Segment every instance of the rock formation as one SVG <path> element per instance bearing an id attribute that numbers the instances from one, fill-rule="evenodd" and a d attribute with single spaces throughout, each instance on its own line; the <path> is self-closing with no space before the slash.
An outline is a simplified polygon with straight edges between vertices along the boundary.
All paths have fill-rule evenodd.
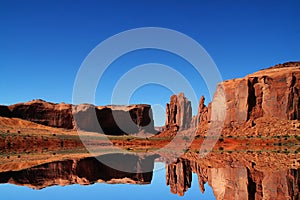
<path id="1" fill-rule="evenodd" d="M 56 104 L 48 102 L 41 100 L 34 100 L 29 102 L 23 103 L 15 104 L 8 107 L 12 113 L 12 117 L 24 119 L 30 121 L 48 126 L 70 129 L 71 129 L 75 126 L 73 126 L 72 113 L 72 105 L 70 104 L 66 104 L 62 103 L 60 104 Z"/>
<path id="2" fill-rule="evenodd" d="M 201 124 L 205 123 L 209 121 L 209 115 L 208 111 L 209 111 L 208 107 L 204 104 L 205 100 L 205 98 L 203 95 L 200 99 L 198 109 L 197 115 L 192 117 L 191 126 L 192 127 L 196 128 L 199 124 Z"/>
<path id="3" fill-rule="evenodd" d="M 189 128 L 191 123 L 192 117 L 192 113 L 191 102 L 185 97 L 183 93 L 179 93 L 178 95 L 172 95 L 170 99 L 170 103 L 167 103 L 166 108 L 166 124 L 165 122 L 166 129 L 177 131 L 178 130 L 185 130 Z"/>
<path id="4" fill-rule="evenodd" d="M 66 160 L 53 162 L 40 165 L 18 171 L 9 171 L 0 173 L 0 183 L 8 183 L 26 186 L 36 189 L 40 189 L 55 185 L 65 185 L 76 184 L 87 185 L 99 182 L 103 182 L 116 184 L 117 183 L 121 184 L 125 183 L 136 184 L 148 184 L 151 182 L 152 178 L 155 157 L 153 156 L 142 158 L 133 155 L 113 154 L 108 154 L 95 158 L 93 157 L 76 160 Z M 98 162 L 102 159 L 106 161 L 117 162 L 107 166 L 107 163 Z M 122 170 L 113 168 L 117 163 L 120 168 L 120 165 Z"/>
<path id="5" fill-rule="evenodd" d="M 155 133 L 154 127 L 154 123 L 152 117 L 152 110 L 150 105 L 143 104 L 126 106 L 96 106 L 85 104 L 81 104 L 83 105 L 74 106 L 73 111 L 76 127 L 81 130 L 97 132 L 101 132 L 112 135 L 129 134 L 141 132 Z"/>
<path id="6" fill-rule="evenodd" d="M 42 100 L 34 100 L 26 103 L 21 103 L 9 106 L 0 106 L 0 116 L 19 118 L 48 126 L 69 129 L 74 129 L 75 127 L 84 131 L 90 131 L 116 135 L 137 133 L 142 131 L 151 133 L 155 133 L 151 106 L 144 104 L 124 106 L 96 106 L 88 104 L 83 104 L 75 106 L 68 104 L 61 103 L 61 104 L 50 103 Z"/>
<path id="7" fill-rule="evenodd" d="M 12 115 L 11 111 L 9 110 L 8 106 L 0 105 L 0 116 L 3 117 L 11 117 Z"/>
<path id="8" fill-rule="evenodd" d="M 225 127 L 230 127 L 239 125 L 249 120 L 252 120 L 261 117 L 276 117 L 289 120 L 300 119 L 300 62 L 289 62 L 291 63 L 280 64 L 275 66 L 249 75 L 244 78 L 235 79 L 226 81 L 218 85 L 223 87 L 218 87 L 216 93 L 219 90 L 224 89 L 224 91 L 226 102 L 223 106 L 226 108 Z M 218 103 L 212 101 L 213 105 Z"/>
<path id="9" fill-rule="evenodd" d="M 275 117 L 279 119 L 288 120 L 300 120 L 300 62 L 287 62 L 289 63 L 279 64 L 273 67 L 259 71 L 242 78 L 228 80 L 218 84 L 212 101 L 207 107 L 204 103 L 205 99 L 202 95 L 200 100 L 197 115 L 191 118 L 191 112 L 190 103 L 181 92 L 178 96 L 172 95 L 169 103 L 166 107 L 166 129 L 172 131 L 183 130 L 191 127 L 195 128 L 199 125 L 207 124 L 208 122 L 212 122 L 211 127 L 235 128 L 262 117 L 269 118 Z M 222 131 L 218 129 L 214 132 Z"/>
<path id="10" fill-rule="evenodd" d="M 197 162 L 180 158 L 174 163 L 168 166 L 167 167 L 167 185 L 170 185 L 170 189 L 172 193 L 182 196 L 188 189 L 191 185 L 192 178 L 191 173 L 193 172 L 197 174 L 199 185 L 201 192 L 204 192 L 204 184 L 207 183 L 212 187 L 214 194 L 217 200 L 242 199 L 256 200 L 269 199 L 285 199 L 298 200 L 300 197 L 300 169 L 286 169 L 278 170 L 278 169 L 266 171 L 259 171 L 250 166 L 239 165 L 235 166 L 224 166 L 221 168 L 206 167 L 206 168 L 201 167 Z"/>

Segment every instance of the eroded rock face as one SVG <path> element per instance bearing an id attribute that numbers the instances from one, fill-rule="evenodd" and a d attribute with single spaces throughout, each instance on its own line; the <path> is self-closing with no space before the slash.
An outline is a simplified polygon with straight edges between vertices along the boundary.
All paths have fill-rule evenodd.
<path id="1" fill-rule="evenodd" d="M 152 133 L 154 133 L 154 125 L 151 107 L 152 106 L 144 104 L 125 106 L 96 106 L 88 104 L 83 104 L 75 106 L 68 104 L 61 103 L 61 104 L 50 103 L 42 100 L 34 100 L 29 102 L 17 104 L 6 107 L 4 106 L 0 107 L 0 115 L 24 119 L 30 121 L 48 126 L 69 129 L 78 128 L 84 131 L 90 131 L 118 135 L 126 133 L 128 134 L 137 133 L 142 131 Z"/>
<path id="2" fill-rule="evenodd" d="M 9 108 L 12 114 L 12 117 L 24 119 L 30 121 L 48 126 L 70 129 L 74 128 L 73 127 L 72 106 L 71 104 L 65 104 L 63 103 L 59 104 L 51 103 L 41 100 L 34 100 L 29 102 L 16 104 L 9 106 Z"/>
<path id="3" fill-rule="evenodd" d="M 26 186 L 36 189 L 40 189 L 55 185 L 67 185 L 76 184 L 89 185 L 98 182 L 114 183 L 147 184 L 151 182 L 153 173 L 154 161 L 155 157 L 153 156 L 142 158 L 133 155 L 113 154 L 108 154 L 97 159 L 93 157 L 76 160 L 66 160 L 53 162 L 40 165 L 30 168 L 18 171 L 0 172 L 0 183 L 8 183 Z M 109 166 L 98 161 L 102 159 L 112 162 L 116 162 Z M 115 169 L 114 166 L 119 162 L 120 169 Z"/>
<path id="4" fill-rule="evenodd" d="M 169 102 L 166 106 L 166 124 L 165 122 L 166 129 L 177 131 L 178 130 L 185 130 L 189 128 L 191 123 L 192 117 L 192 113 L 191 102 L 185 97 L 183 93 L 179 93 L 178 95 L 172 95 L 170 99 L 170 104 Z"/>
<path id="5" fill-rule="evenodd" d="M 197 115 L 192 117 L 191 126 L 192 127 L 196 128 L 199 124 L 201 124 L 205 123 L 209 121 L 209 117 L 208 113 L 209 109 L 208 108 L 205 104 L 205 98 L 203 95 L 200 99 L 198 109 Z"/>
<path id="6" fill-rule="evenodd" d="M 221 89 L 224 89 L 224 92 L 226 101 L 223 106 L 226 108 L 225 127 L 230 127 L 238 125 L 250 120 L 264 116 L 265 117 L 276 117 L 289 120 L 300 119 L 300 62 L 292 62 L 275 66 L 249 75 L 244 78 L 235 79 L 223 82 L 219 85 L 223 87 L 218 87 L 216 92 Z M 213 105 L 218 103 L 213 101 L 212 104 Z"/>

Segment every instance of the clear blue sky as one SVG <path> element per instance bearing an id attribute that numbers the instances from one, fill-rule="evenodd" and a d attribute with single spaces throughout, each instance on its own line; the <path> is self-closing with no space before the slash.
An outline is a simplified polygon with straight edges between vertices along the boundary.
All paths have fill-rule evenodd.
<path id="1" fill-rule="evenodd" d="M 203 46 L 213 59 L 218 67 L 224 80 L 244 76 L 260 69 L 284 62 L 299 60 L 300 52 L 300 41 L 299 37 L 300 29 L 300 1 L 231 1 L 200 1 L 152 1 L 129 0 L 125 1 L 65 1 L 45 0 L 41 1 L 21 0 L 0 0 L 0 92 L 0 104 L 11 104 L 39 98 L 54 102 L 72 102 L 73 84 L 78 70 L 82 62 L 91 50 L 102 41 L 115 34 L 129 29 L 149 26 L 169 28 L 183 33 L 193 38 Z M 115 83 L 127 70 L 137 65 L 152 62 L 162 63 L 173 67 L 185 76 L 191 83 L 199 97 L 203 94 L 210 100 L 207 90 L 200 77 L 197 77 L 187 62 L 177 56 L 164 52 L 150 50 L 134 52 L 116 60 L 106 74 L 98 88 L 95 102 L 100 105 L 109 104 L 111 93 Z M 148 85 L 136 91 L 132 98 L 130 103 L 141 103 L 158 104 L 163 106 L 169 101 L 170 91 L 156 85 Z M 164 111 L 158 109 L 159 115 L 156 115 L 157 124 L 161 125 L 164 120 Z"/>

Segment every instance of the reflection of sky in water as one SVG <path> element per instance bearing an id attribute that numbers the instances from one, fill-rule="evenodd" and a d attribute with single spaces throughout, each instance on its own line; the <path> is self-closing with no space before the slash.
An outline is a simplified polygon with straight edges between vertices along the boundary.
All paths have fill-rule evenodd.
<path id="1" fill-rule="evenodd" d="M 151 184 L 147 185 L 113 184 L 96 184 L 84 186 L 78 185 L 71 185 L 62 187 L 60 186 L 54 186 L 42 189 L 43 190 L 36 190 L 23 186 L 18 186 L 10 184 L 4 184 L 0 185 L 0 199 L 7 200 L 20 199 L 24 200 L 47 199 L 55 200 L 64 199 L 62 200 L 71 199 L 88 199 L 92 198 L 109 200 L 116 199 L 146 200 L 173 199 L 215 199 L 211 187 L 206 184 L 205 187 L 205 192 L 203 195 L 200 191 L 198 183 L 198 178 L 196 174 L 193 174 L 192 184 L 191 188 L 187 191 L 183 197 L 171 193 L 169 186 L 166 186 L 166 175 L 165 168 L 163 163 L 155 163 L 155 172 Z"/>

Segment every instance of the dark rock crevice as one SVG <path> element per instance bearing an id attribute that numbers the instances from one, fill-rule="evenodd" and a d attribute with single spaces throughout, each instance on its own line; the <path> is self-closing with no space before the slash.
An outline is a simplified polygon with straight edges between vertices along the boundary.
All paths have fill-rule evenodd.
<path id="1" fill-rule="evenodd" d="M 256 183 L 252 180 L 251 173 L 249 169 L 250 168 L 247 168 L 248 180 L 248 188 L 247 186 L 248 192 L 248 199 L 251 200 L 255 200 L 256 188 Z"/>
<path id="2" fill-rule="evenodd" d="M 296 83 L 297 83 L 297 79 L 295 75 L 293 73 L 291 76 L 291 79 L 288 84 L 288 91 L 289 91 L 287 103 L 288 104 L 287 109 L 287 118 L 291 120 L 300 119 L 300 101 L 299 88 L 297 88 Z"/>
<path id="3" fill-rule="evenodd" d="M 256 77 L 252 79 L 250 79 L 247 81 L 248 85 L 248 100 L 247 98 L 248 105 L 247 116 L 247 120 L 249 120 L 252 112 L 254 109 L 256 105 L 256 100 L 254 84 L 255 84 L 259 81 L 257 81 L 257 77 Z"/>

